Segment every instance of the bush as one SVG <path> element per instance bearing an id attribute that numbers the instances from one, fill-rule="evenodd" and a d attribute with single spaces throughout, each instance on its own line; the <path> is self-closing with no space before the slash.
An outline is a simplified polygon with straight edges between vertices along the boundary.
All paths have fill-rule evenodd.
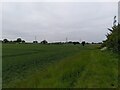
<path id="1" fill-rule="evenodd" d="M 111 32 L 106 35 L 107 39 L 103 42 L 102 46 L 105 46 L 109 48 L 107 49 L 109 49 L 116 52 L 120 52 L 120 24 L 116 25 L 118 26 L 113 26 L 112 29 L 108 29 L 110 28 L 107 29 Z"/>

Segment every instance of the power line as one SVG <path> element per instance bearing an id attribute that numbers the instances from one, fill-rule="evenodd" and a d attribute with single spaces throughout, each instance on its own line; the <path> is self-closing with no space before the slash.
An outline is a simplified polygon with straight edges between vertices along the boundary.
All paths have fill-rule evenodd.
<path id="1" fill-rule="evenodd" d="M 36 35 L 35 37 L 35 42 L 36 40 Z"/>

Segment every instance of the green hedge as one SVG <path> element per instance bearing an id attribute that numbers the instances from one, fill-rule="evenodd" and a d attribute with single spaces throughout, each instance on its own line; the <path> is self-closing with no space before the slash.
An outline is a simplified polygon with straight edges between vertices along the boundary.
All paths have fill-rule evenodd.
<path id="1" fill-rule="evenodd" d="M 110 28 L 107 29 L 111 32 L 106 35 L 107 39 L 104 41 L 103 42 L 102 47 L 105 46 L 109 48 L 107 49 L 109 49 L 116 52 L 120 52 L 120 24 L 117 25 L 112 27 L 112 29 L 108 29 Z"/>

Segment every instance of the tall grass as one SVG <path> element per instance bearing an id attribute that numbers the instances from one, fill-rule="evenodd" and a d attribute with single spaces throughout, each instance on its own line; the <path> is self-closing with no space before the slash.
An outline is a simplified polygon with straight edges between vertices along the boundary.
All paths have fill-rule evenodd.
<path id="1" fill-rule="evenodd" d="M 77 45 L 77 47 L 69 45 L 68 46 L 64 45 L 58 45 L 60 46 L 54 45 L 47 45 L 31 44 L 3 44 L 3 48 L 2 46 L 3 52 L 3 64 L 3 86 L 4 86 L 8 85 L 6 84 L 14 80 L 20 80 L 25 78 L 25 76 L 29 76 L 32 73 L 39 70 L 39 69 L 43 69 L 49 64 L 51 64 L 60 60 L 63 58 L 68 57 L 66 56 L 72 55 L 78 52 L 79 50 Z"/>
<path id="2" fill-rule="evenodd" d="M 61 46 L 57 45 L 59 46 L 42 46 L 46 48 L 42 48 L 43 50 L 47 48 L 52 50 L 57 54 L 50 54 L 49 50 L 47 54 L 52 55 L 50 56 L 55 58 L 53 59 L 57 60 L 56 62 L 49 64 L 48 64 L 42 69 L 36 70 L 38 71 L 33 71 L 32 73 L 28 75 L 23 79 L 22 80 L 18 79 L 17 78 L 10 82 L 4 85 L 4 87 L 8 87 L 25 88 L 113 88 L 117 87 L 118 83 L 118 59 L 115 54 L 111 53 L 108 52 L 110 51 L 104 51 L 104 52 L 97 49 L 98 46 L 93 45 L 89 45 L 84 47 L 80 46 Z M 67 56 L 65 57 L 61 58 L 60 59 L 61 55 L 66 55 L 67 52 Z M 54 55 L 58 55 L 58 57 L 54 57 Z M 68 55 L 68 52 L 70 52 L 72 53 Z M 60 50 L 61 51 L 63 52 L 60 53 Z M 44 60 L 47 59 L 46 57 Z M 33 57 L 34 58 L 37 56 Z"/>

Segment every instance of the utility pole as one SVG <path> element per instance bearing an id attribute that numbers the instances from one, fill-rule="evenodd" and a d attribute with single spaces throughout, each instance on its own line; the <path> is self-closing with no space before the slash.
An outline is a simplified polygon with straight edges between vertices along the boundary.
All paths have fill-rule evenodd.
<path id="1" fill-rule="evenodd" d="M 68 38 L 66 36 L 66 44 L 68 42 Z"/>
<path id="2" fill-rule="evenodd" d="M 80 44 L 82 40 L 81 39 L 80 37 Z"/>
<path id="3" fill-rule="evenodd" d="M 116 16 L 114 16 L 113 26 L 116 26 L 117 23 Z"/>

